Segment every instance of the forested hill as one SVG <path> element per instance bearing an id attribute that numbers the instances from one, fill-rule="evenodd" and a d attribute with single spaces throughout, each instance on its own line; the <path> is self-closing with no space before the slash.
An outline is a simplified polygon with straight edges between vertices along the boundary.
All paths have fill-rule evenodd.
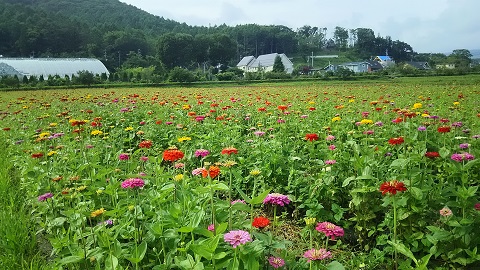
<path id="1" fill-rule="evenodd" d="M 344 53 L 351 61 L 366 59 L 376 55 L 382 55 L 388 50 L 390 56 L 399 61 L 411 59 L 414 52 L 409 44 L 392 38 L 379 36 L 371 29 L 366 28 L 348 29 L 338 26 L 333 29 L 328 29 L 321 26 L 304 26 L 296 30 L 280 25 L 260 25 L 254 24 L 238 25 L 233 27 L 224 25 L 210 27 L 194 26 L 150 14 L 133 6 L 114 0 L 0 0 L 0 56 L 9 57 L 94 57 L 102 60 L 109 69 L 140 66 L 157 66 L 161 61 L 168 69 L 176 66 L 189 67 L 206 67 L 220 64 L 235 65 L 243 56 L 273 53 L 284 53 L 290 56 L 303 57 L 305 65 L 309 55 Z"/>
<path id="2" fill-rule="evenodd" d="M 20 6 L 32 8 L 35 11 L 40 10 L 45 12 L 50 16 L 63 16 L 86 24 L 91 27 L 96 27 L 100 26 L 109 29 L 113 29 L 117 30 L 121 29 L 130 28 L 143 30 L 147 32 L 162 33 L 176 29 L 181 31 L 189 27 L 187 25 L 150 14 L 131 5 L 126 4 L 116 0 L 0 0 L 0 3 L 14 4 L 18 7 Z"/>

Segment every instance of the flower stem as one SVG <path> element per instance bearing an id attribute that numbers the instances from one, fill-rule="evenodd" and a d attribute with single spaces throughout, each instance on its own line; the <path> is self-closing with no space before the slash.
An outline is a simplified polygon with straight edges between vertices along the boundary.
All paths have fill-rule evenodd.
<path id="1" fill-rule="evenodd" d="M 394 242 L 396 245 L 397 241 L 397 219 L 396 202 L 396 198 L 397 197 L 393 196 L 393 212 L 394 216 L 393 219 L 394 225 L 393 223 L 394 233 Z M 394 255 L 394 269 L 397 269 L 397 251 L 395 248 Z"/>

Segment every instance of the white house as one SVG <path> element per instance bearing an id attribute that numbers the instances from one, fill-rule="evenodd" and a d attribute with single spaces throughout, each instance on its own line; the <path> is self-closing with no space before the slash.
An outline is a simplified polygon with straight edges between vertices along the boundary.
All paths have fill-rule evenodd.
<path id="1" fill-rule="evenodd" d="M 271 54 L 260 55 L 257 59 L 253 56 L 249 56 L 243 57 L 241 61 L 236 66 L 246 72 L 256 72 L 262 70 L 266 72 L 272 71 L 275 59 L 279 55 L 285 68 L 285 72 L 289 74 L 293 73 L 293 64 L 289 58 L 284 54 L 273 53 Z"/>

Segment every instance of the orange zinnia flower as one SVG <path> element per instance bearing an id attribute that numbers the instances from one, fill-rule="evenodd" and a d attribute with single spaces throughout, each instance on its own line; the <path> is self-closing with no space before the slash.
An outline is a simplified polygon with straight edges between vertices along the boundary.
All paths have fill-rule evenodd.
<path id="1" fill-rule="evenodd" d="M 259 216 L 261 217 L 258 217 L 254 218 L 253 223 L 252 221 L 252 226 L 258 228 L 263 228 L 269 225 L 270 223 L 269 219 L 265 217 Z"/>
<path id="2" fill-rule="evenodd" d="M 211 166 L 207 169 L 203 169 L 202 172 L 202 177 L 205 178 L 209 176 L 213 179 L 213 178 L 217 177 L 220 173 L 220 168 L 216 166 Z"/>
<path id="3" fill-rule="evenodd" d="M 234 154 L 238 154 L 238 150 L 236 148 L 232 147 L 228 147 L 224 148 L 221 152 L 221 154 L 228 155 Z"/>
<path id="4" fill-rule="evenodd" d="M 168 149 L 163 152 L 163 160 L 169 161 L 173 162 L 179 160 L 184 157 L 184 153 L 181 151 L 177 149 Z"/>
<path id="5" fill-rule="evenodd" d="M 152 145 L 152 141 L 146 140 L 141 142 L 140 141 L 139 146 L 141 148 L 150 148 Z"/>

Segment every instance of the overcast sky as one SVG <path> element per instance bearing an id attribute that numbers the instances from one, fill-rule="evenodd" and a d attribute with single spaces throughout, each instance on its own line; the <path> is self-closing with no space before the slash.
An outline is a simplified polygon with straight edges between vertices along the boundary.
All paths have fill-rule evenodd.
<path id="1" fill-rule="evenodd" d="M 333 36 L 334 27 L 339 26 L 347 29 L 358 28 L 369 28 L 382 37 L 390 36 L 394 40 L 398 40 L 408 43 L 416 52 L 423 53 L 434 52 L 449 53 L 455 49 L 480 49 L 480 0 L 404 0 L 400 1 L 384 0 L 339 0 L 333 1 L 305 0 L 168 0 L 119 0 L 135 6 L 152 14 L 190 25 L 205 26 L 212 26 L 224 24 L 231 26 L 253 23 L 261 25 L 283 25 L 295 30 L 304 25 L 316 26 L 320 28 L 327 27 L 329 37 Z"/>

